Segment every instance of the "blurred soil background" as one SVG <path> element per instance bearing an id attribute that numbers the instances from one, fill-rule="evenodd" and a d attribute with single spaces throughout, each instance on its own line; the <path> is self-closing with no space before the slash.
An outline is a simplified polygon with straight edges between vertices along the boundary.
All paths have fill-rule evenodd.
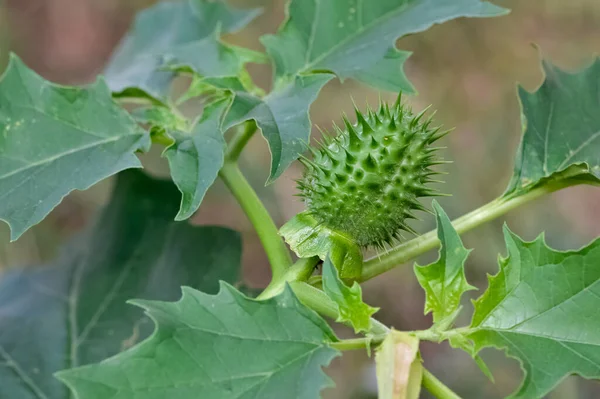
<path id="1" fill-rule="evenodd" d="M 462 19 L 434 27 L 426 32 L 403 38 L 398 43 L 399 48 L 415 52 L 406 64 L 406 72 L 420 94 L 407 99 L 417 111 L 430 104 L 437 110 L 437 121 L 455 129 L 445 140 L 445 158 L 455 162 L 447 167 L 446 184 L 441 188 L 453 196 L 439 200 L 452 219 L 493 199 L 504 191 L 512 171 L 512 163 L 521 132 L 516 88 L 517 82 L 532 91 L 541 83 L 540 56 L 565 69 L 576 69 L 588 65 L 600 50 L 600 0 L 497 0 L 496 4 L 512 9 L 511 15 L 492 19 Z M 0 61 L 5 65 L 8 51 L 14 51 L 31 67 L 49 80 L 66 84 L 82 84 L 93 81 L 128 28 L 136 11 L 154 3 L 147 0 L 4 0 L 0 2 Z M 475 249 L 467 262 L 467 275 L 471 283 L 484 290 L 487 284 L 486 273 L 496 274 L 497 256 L 505 253 L 501 229 L 504 222 L 522 237 L 531 240 L 544 230 L 549 245 L 562 249 L 578 248 L 600 234 L 600 190 L 576 186 L 517 210 L 464 236 L 466 247 Z M 55 257 L 61 244 L 84 229 L 108 198 L 112 184 L 110 179 L 86 191 L 72 193 L 45 220 L 14 243 L 9 243 L 8 226 L 0 223 L 0 269 L 46 263 Z M 505 396 L 515 388 L 521 376 L 518 364 L 495 351 L 483 351 L 496 379 L 496 384 L 489 383 L 468 356 L 445 345 L 424 344 L 422 351 L 426 366 L 445 382 L 466 398 L 496 398 Z M 377 315 L 380 320 L 401 330 L 423 329 L 430 325 L 430 317 L 423 315 L 424 296 L 411 271 L 411 265 L 404 265 L 365 284 L 365 295 L 369 304 L 383 308 Z M 193 223 L 229 225 L 244 233 L 243 273 L 245 282 L 252 287 L 265 286 L 269 278 L 266 257 L 247 219 L 222 185 L 218 182 L 210 191 Z M 242 158 L 243 169 L 279 225 L 304 208 L 296 194 L 294 179 L 301 175 L 300 165 L 295 165 L 272 185 L 265 187 L 270 157 L 264 140 L 256 134 Z M 361 108 L 378 102 L 379 93 L 354 82 L 330 82 L 311 109 L 312 122 L 325 130 L 341 120 L 342 111 L 352 115 L 352 97 Z M 365 353 L 356 350 L 336 360 L 328 372 L 336 382 L 338 389 L 325 391 L 325 398 L 376 398 L 373 362 Z M 242 7 L 264 6 L 265 12 L 242 32 L 225 38 L 230 42 L 262 51 L 258 36 L 275 32 L 284 17 L 283 0 L 237 1 L 233 3 Z M 551 398 L 600 398 L 600 385 L 572 376 L 563 383 Z M 142 158 L 150 173 L 166 176 L 169 172 L 158 148 Z M 269 89 L 271 72 L 269 66 L 249 66 L 259 86 Z M 419 232 L 434 228 L 432 216 L 423 214 L 423 222 L 412 224 Z M 463 324 L 469 323 L 471 304 L 466 300 Z M 437 255 L 431 252 L 418 261 L 423 265 Z M 186 81 L 180 81 L 173 90 L 184 88 Z M 394 94 L 382 93 L 384 99 L 393 99 Z M 479 294 L 471 291 L 471 299 Z"/>

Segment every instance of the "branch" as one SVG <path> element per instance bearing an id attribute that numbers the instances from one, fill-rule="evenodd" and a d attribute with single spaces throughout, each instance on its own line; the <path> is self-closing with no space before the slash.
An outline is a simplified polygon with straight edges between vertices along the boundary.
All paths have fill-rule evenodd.
<path id="1" fill-rule="evenodd" d="M 451 222 L 459 235 L 490 221 L 520 206 L 560 189 L 583 183 L 574 179 L 566 179 L 546 184 L 532 189 L 521 195 L 502 196 L 479 208 Z M 379 256 L 371 258 L 364 263 L 362 274 L 358 281 L 363 282 L 394 268 L 416 257 L 440 246 L 436 229 L 404 243 Z"/>

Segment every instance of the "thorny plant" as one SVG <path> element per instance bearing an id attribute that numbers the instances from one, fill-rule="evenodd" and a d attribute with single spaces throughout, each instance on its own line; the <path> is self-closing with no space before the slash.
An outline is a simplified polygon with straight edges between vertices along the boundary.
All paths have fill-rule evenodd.
<path id="1" fill-rule="evenodd" d="M 493 378 L 478 352 L 487 346 L 500 349 L 521 362 L 525 378 L 513 397 L 535 398 L 544 396 L 569 374 L 600 379 L 600 238 L 576 251 L 559 252 L 548 247 L 541 236 L 527 243 L 505 226 L 506 253 L 488 287 L 473 304 L 472 322 L 465 326 L 455 326 L 464 292 L 474 289 L 465 278 L 464 265 L 470 251 L 463 246 L 460 235 L 539 197 L 576 184 L 600 184 L 600 60 L 573 75 L 544 62 L 545 81 L 534 93 L 518 89 L 522 108 L 523 134 L 509 187 L 497 199 L 451 222 L 439 204 L 423 199 L 441 194 L 435 175 L 444 170 L 436 143 L 449 131 L 435 124 L 432 111 L 415 112 L 401 100 L 357 111 L 355 123 L 346 117 L 314 147 L 307 146 L 311 128 L 307 109 L 329 80 L 352 78 L 381 91 L 415 93 L 401 67 L 410 54 L 395 47 L 395 39 L 457 17 L 494 17 L 508 11 L 481 0 L 291 1 L 287 18 L 277 33 L 261 37 L 266 54 L 227 44 L 220 35 L 243 29 L 260 11 L 232 9 L 222 2 L 191 0 L 160 3 L 141 12 L 95 84 L 87 87 L 63 87 L 44 80 L 13 55 L 0 83 L 0 217 L 10 225 L 13 240 L 45 217 L 71 190 L 82 190 L 111 175 L 120 173 L 111 200 L 92 228 L 76 240 L 53 265 L 7 272 L 0 283 L 0 397 L 21 399 L 242 398 L 317 398 L 330 381 L 321 369 L 345 350 L 374 350 L 380 399 L 418 398 L 422 386 L 438 398 L 459 397 L 426 369 L 418 350 L 421 341 L 445 342 L 470 354 L 485 374 Z M 254 299 L 233 286 L 238 280 L 241 246 L 238 234 L 224 227 L 193 226 L 185 222 L 199 207 L 207 190 L 218 177 L 223 180 L 253 225 L 271 264 L 272 282 Z M 378 309 L 363 302 L 360 284 L 439 246 L 439 259 L 428 266 L 413 266 L 415 274 L 426 295 L 425 312 L 434 314 L 432 327 L 422 331 L 396 331 L 373 318 Z M 277 179 L 296 158 L 306 166 L 297 186 L 307 208 L 278 229 L 236 162 L 249 140 L 260 129 L 273 155 L 268 183 Z M 141 173 L 123 170 L 143 166 L 135 154 L 162 145 L 173 182 L 153 179 Z M 268 94 L 254 84 L 245 64 L 270 62 L 274 69 L 273 89 Z M 423 210 L 435 216 L 438 229 L 413 238 L 412 218 Z M 339 340 L 322 316 L 353 328 L 356 338 Z M 183 116 L 180 105 L 201 98 L 203 105 L 197 115 Z M 180 75 L 192 82 L 183 93 L 172 95 L 171 84 Z M 363 260 L 364 248 L 376 248 L 380 255 Z"/>

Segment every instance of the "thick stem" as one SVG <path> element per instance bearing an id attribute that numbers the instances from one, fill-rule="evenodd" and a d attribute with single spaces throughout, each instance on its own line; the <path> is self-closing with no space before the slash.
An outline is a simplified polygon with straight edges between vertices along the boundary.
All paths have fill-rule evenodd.
<path id="1" fill-rule="evenodd" d="M 462 399 L 458 395 L 445 385 L 430 372 L 427 369 L 423 369 L 422 386 L 430 392 L 434 396 L 439 399 Z"/>
<path id="2" fill-rule="evenodd" d="M 343 351 L 348 350 L 367 349 L 373 346 L 378 345 L 385 339 L 385 336 L 374 336 L 376 337 L 348 339 L 343 340 L 329 344 L 333 348 Z"/>
<path id="3" fill-rule="evenodd" d="M 313 272 L 315 267 L 319 261 L 319 257 L 315 256 L 316 257 L 304 258 L 299 259 L 293 266 L 289 268 L 281 278 L 277 279 L 272 279 L 270 284 L 265 289 L 256 299 L 262 300 L 270 298 L 277 295 L 283 291 L 286 283 L 290 283 L 296 281 L 305 281 L 310 277 Z"/>
<path id="4" fill-rule="evenodd" d="M 232 162 L 236 162 L 241 154 L 244 148 L 256 131 L 257 129 L 256 123 L 252 120 L 249 120 L 242 125 L 232 138 L 228 145 L 228 149 L 225 157 L 228 161 Z"/>
<path id="5" fill-rule="evenodd" d="M 274 280 L 280 280 L 285 273 L 288 267 L 292 264 L 292 260 L 285 244 L 278 233 L 278 229 L 261 201 L 241 172 L 238 166 L 234 163 L 230 162 L 226 162 L 219 173 L 219 175 L 231 191 L 246 214 L 255 229 L 269 260 Z"/>
<path id="6" fill-rule="evenodd" d="M 564 180 L 535 188 L 522 195 L 501 197 L 457 219 L 452 223 L 457 232 L 461 234 L 490 221 L 524 204 L 550 193 L 579 183 L 574 180 Z M 366 281 L 410 260 L 432 249 L 439 247 L 440 243 L 437 237 L 437 231 L 433 230 L 429 232 L 404 243 L 377 257 L 373 257 L 365 262 L 359 281 Z"/>
<path id="7" fill-rule="evenodd" d="M 306 306 L 322 315 L 332 319 L 337 319 L 339 314 L 338 309 L 335 303 L 322 291 L 303 282 L 291 282 L 290 285 L 298 299 Z"/>

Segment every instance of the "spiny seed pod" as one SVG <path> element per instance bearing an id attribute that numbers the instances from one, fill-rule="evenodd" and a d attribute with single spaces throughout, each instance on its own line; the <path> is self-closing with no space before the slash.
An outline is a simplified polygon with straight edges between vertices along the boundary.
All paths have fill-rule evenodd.
<path id="1" fill-rule="evenodd" d="M 448 132 L 430 126 L 432 118 L 423 121 L 424 111 L 417 115 L 401 103 L 401 94 L 391 109 L 387 104 L 381 103 L 379 111 L 375 112 L 369 109 L 365 116 L 356 109 L 357 123 L 353 125 L 344 117 L 345 130 L 335 126 L 337 134 L 334 138 L 324 134 L 323 142 L 318 149 L 311 148 L 313 160 L 301 156 L 300 160 L 306 167 L 303 178 L 297 183 L 309 212 L 320 224 L 351 237 L 361 246 L 383 247 L 399 239 L 402 231 L 414 232 L 407 224 L 407 219 L 414 219 L 414 210 L 426 210 L 418 201 L 419 197 L 443 195 L 427 185 L 435 181 L 431 177 L 439 172 L 432 170 L 432 166 L 446 162 L 435 158 L 436 148 L 430 145 Z"/>

